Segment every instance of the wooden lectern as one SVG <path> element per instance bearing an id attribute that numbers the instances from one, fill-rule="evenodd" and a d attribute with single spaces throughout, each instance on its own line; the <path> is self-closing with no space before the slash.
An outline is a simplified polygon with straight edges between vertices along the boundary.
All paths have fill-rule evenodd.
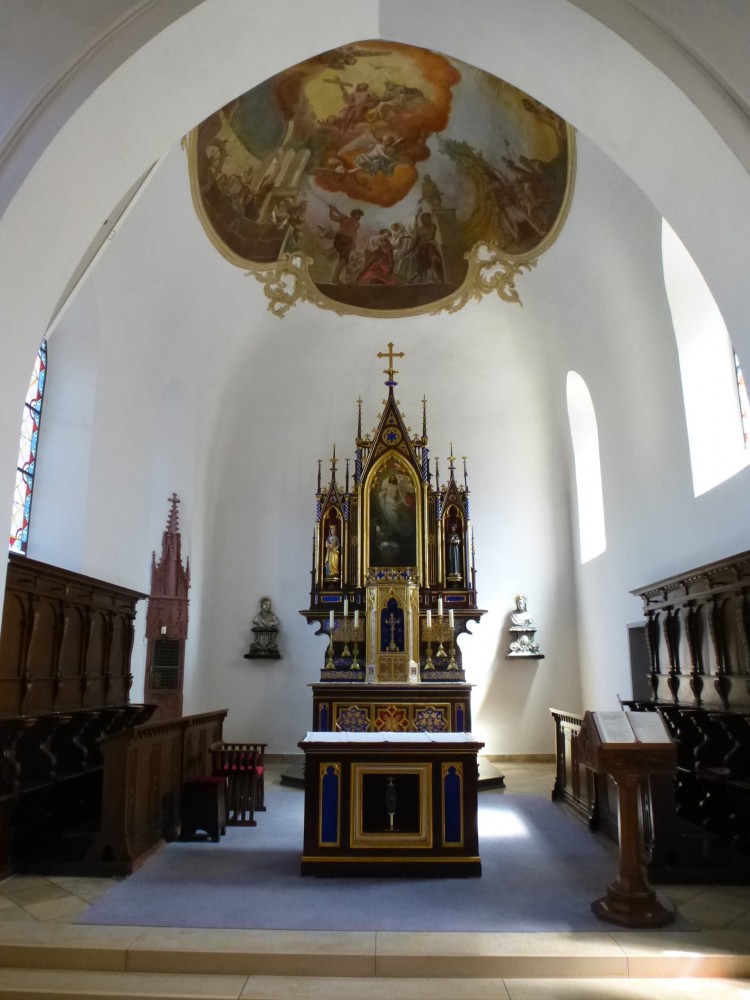
<path id="1" fill-rule="evenodd" d="M 602 920 L 629 927 L 642 928 L 664 926 L 675 919 L 674 907 L 657 895 L 646 879 L 640 859 L 640 838 L 638 814 L 638 787 L 641 780 L 656 774 L 674 774 L 677 769 L 676 749 L 660 715 L 654 712 L 586 712 L 578 738 L 579 760 L 586 766 L 600 774 L 611 775 L 618 789 L 619 867 L 616 879 L 610 883 L 604 896 L 592 903 L 592 911 Z"/>

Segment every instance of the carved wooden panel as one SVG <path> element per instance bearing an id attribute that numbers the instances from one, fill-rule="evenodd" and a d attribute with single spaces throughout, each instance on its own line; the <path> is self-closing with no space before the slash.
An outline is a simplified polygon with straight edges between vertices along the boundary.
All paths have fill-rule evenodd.
<path id="1" fill-rule="evenodd" d="M 130 683 L 130 659 L 137 602 L 146 595 L 20 556 L 11 554 L 9 558 L 0 642 L 0 713 L 7 715 L 37 715 L 55 711 L 71 711 L 81 707 L 96 709 L 108 705 L 126 704 Z"/>
<path id="2" fill-rule="evenodd" d="M 702 706 L 724 710 L 750 710 L 750 552 L 744 552 L 632 591 L 634 595 L 641 597 L 646 620 L 651 664 L 649 679 L 654 701 L 682 706 Z"/>

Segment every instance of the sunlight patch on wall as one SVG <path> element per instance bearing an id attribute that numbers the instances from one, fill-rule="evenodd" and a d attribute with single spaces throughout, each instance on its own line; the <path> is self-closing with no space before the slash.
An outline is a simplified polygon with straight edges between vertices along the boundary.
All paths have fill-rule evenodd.
<path id="1" fill-rule="evenodd" d="M 567 403 L 571 437 L 574 455 L 577 492 L 581 562 L 586 563 L 606 550 L 606 539 L 600 457 L 597 422 L 592 400 L 585 382 L 577 372 L 569 371 L 567 377 Z"/>
<path id="2" fill-rule="evenodd" d="M 662 220 L 662 256 L 664 279 L 677 344 L 695 497 L 701 495 L 734 475 L 750 462 L 750 456 L 745 446 L 738 392 L 735 356 L 728 331 L 718 307 L 700 271 L 687 250 L 667 222 Z"/>

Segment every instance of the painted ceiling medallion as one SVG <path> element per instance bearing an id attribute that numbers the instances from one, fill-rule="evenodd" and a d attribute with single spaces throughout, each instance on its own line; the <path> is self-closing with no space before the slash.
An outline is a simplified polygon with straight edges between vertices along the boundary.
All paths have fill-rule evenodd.
<path id="1" fill-rule="evenodd" d="M 574 131 L 553 112 L 512 86 L 476 68 L 431 51 L 384 41 L 368 41 L 323 53 L 274 76 L 212 115 L 191 133 L 189 147 L 191 185 L 197 211 L 213 243 L 231 261 L 263 282 L 272 312 L 282 316 L 294 302 L 306 300 L 338 312 L 388 316 L 456 309 L 492 291 L 508 302 L 520 302 L 515 280 L 552 243 L 564 220 L 570 198 L 574 166 Z"/>

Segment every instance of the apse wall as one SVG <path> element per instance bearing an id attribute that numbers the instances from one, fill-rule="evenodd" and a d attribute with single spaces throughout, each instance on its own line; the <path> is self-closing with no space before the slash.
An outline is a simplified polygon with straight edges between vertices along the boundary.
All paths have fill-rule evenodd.
<path id="1" fill-rule="evenodd" d="M 660 275 L 658 215 L 635 187 L 592 145 L 581 137 L 575 199 L 561 236 L 532 272 L 519 279 L 523 308 L 488 299 L 454 314 L 386 321 L 341 316 L 299 305 L 282 320 L 270 316 L 259 284 L 218 256 L 197 221 L 189 195 L 186 156 L 177 148 L 167 157 L 52 339 L 51 413 L 59 415 L 70 395 L 65 386 L 89 345 L 97 351 L 88 453 L 83 463 L 80 426 L 58 429 L 54 446 L 64 451 L 65 433 L 74 462 L 39 468 L 41 491 L 32 555 L 53 551 L 61 564 L 147 591 L 151 549 L 158 551 L 170 492 L 180 495 L 184 556 L 190 556 L 193 575 L 186 711 L 230 707 L 229 736 L 268 740 L 275 752 L 292 752 L 311 723 L 310 684 L 318 678 L 325 647 L 297 612 L 308 604 L 317 458 L 353 456 L 357 396 L 362 396 L 365 428 L 375 423 L 386 389 L 378 353 L 391 340 L 403 351 L 397 394 L 412 426 L 419 427 L 422 395 L 427 395 L 431 453 L 440 456 L 443 477 L 450 445 L 468 460 L 475 534 L 479 603 L 488 613 L 461 642 L 468 679 L 475 684 L 475 728 L 491 753 L 540 753 L 552 750 L 548 706 L 577 709 L 590 697 L 610 703 L 626 684 L 625 624 L 638 615 L 626 590 L 641 583 L 665 526 L 666 503 L 690 484 L 673 341 Z M 572 366 L 587 380 L 600 420 L 608 536 L 608 552 L 577 575 L 571 518 L 571 458 L 565 406 L 565 379 Z M 507 660 L 509 611 L 518 592 L 526 593 L 546 658 L 528 663 Z M 258 599 L 269 593 L 282 623 L 281 662 L 245 661 Z M 637 506 L 644 481 L 657 476 L 661 512 L 653 533 L 643 536 Z M 139 640 L 134 658 L 140 682 L 145 651 Z M 578 647 L 588 694 L 580 696 Z"/>
<path id="2" fill-rule="evenodd" d="M 548 708 L 611 707 L 630 691 L 625 627 L 641 615 L 628 590 L 671 572 L 742 548 L 741 485 L 735 482 L 693 499 L 676 352 L 661 274 L 659 215 L 633 184 L 591 143 L 579 136 L 577 186 L 567 223 L 556 243 L 519 282 L 523 308 L 487 299 L 456 314 L 386 321 L 344 317 L 299 305 L 281 321 L 269 315 L 260 285 L 217 255 L 196 219 L 189 194 L 185 153 L 177 148 L 167 157 L 51 340 L 47 418 L 53 429 L 41 452 L 31 555 L 148 591 L 151 550 L 159 550 L 170 492 L 180 495 L 184 556 L 190 556 L 193 575 L 186 689 L 186 711 L 230 707 L 228 734 L 266 740 L 276 752 L 291 752 L 311 723 L 310 684 L 318 678 L 325 646 L 297 613 L 308 601 L 317 458 L 327 459 L 335 442 L 339 459 L 353 454 L 357 396 L 362 396 L 365 428 L 375 423 L 385 391 L 378 353 L 391 340 L 403 351 L 397 394 L 412 426 L 419 426 L 422 394 L 428 396 L 430 449 L 444 461 L 450 445 L 468 460 L 475 534 L 479 600 L 488 613 L 461 642 L 468 678 L 475 686 L 475 728 L 491 753 L 544 753 L 552 750 Z M 597 411 L 603 470 L 607 551 L 581 568 L 575 546 L 575 496 L 565 400 L 566 374 L 573 368 L 587 381 Z M 546 659 L 525 664 L 506 660 L 508 615 L 518 592 L 526 593 Z M 258 599 L 269 593 L 282 623 L 280 663 L 244 660 Z M 142 692 L 142 611 L 134 656 L 136 700 Z"/>
<path id="3" fill-rule="evenodd" d="M 91 445 L 69 440 L 79 474 L 47 485 L 48 525 L 57 527 L 55 553 L 85 571 L 147 590 L 150 552 L 159 547 L 167 497 L 177 481 L 193 575 L 188 709 L 229 704 L 234 735 L 272 736 L 276 751 L 291 749 L 310 718 L 306 684 L 316 676 L 323 650 L 296 613 L 305 601 L 312 522 L 313 460 L 352 425 L 354 398 L 381 393 L 377 369 L 360 389 L 367 360 L 390 339 L 405 341 L 400 397 L 413 421 L 423 392 L 430 398 L 433 448 L 448 436 L 469 458 L 475 517 L 479 594 L 489 613 L 463 645 L 470 678 L 477 683 L 478 729 L 494 753 L 551 750 L 547 706 L 609 705 L 628 688 L 624 625 L 640 616 L 628 589 L 683 567 L 743 549 L 745 474 L 693 500 L 676 363 L 658 262 L 658 212 L 593 146 L 581 140 L 575 204 L 561 239 L 522 282 L 523 310 L 486 302 L 459 315 L 398 322 L 343 320 L 300 306 L 281 323 L 267 315 L 260 288 L 211 252 L 191 213 L 180 153 L 174 151 L 109 249 L 51 346 L 64 367 L 65 331 L 99 344 Z M 556 32 L 569 43 L 543 59 L 528 59 L 532 3 L 499 31 L 499 4 L 484 4 L 488 19 L 478 26 L 455 6 L 430 19 L 425 4 L 382 4 L 382 33 L 456 53 L 509 76 L 595 135 L 653 193 L 682 236 L 718 277 L 720 305 L 739 318 L 746 313 L 741 225 L 722 221 L 743 217 L 747 179 L 703 132 L 673 90 L 606 40 L 598 28 L 547 18 L 544 39 Z M 10 338 L 26 351 L 12 352 L 0 377 L 3 387 L 3 446 L 10 456 L 24 380 L 49 311 L 104 212 L 176 135 L 251 81 L 234 66 L 213 62 L 186 30 L 163 40 L 103 88 L 37 169 L 2 222 L 2 269 L 13 291 L 3 301 Z M 572 367 L 586 378 L 600 420 L 608 545 L 605 555 L 578 569 L 569 529 L 570 459 L 564 398 L 565 375 Z M 526 590 L 547 658 L 529 669 L 504 660 L 506 617 L 515 591 Z M 242 658 L 258 596 L 271 591 L 284 627 L 282 664 L 260 668 Z M 308 54 L 309 34 L 293 44 L 272 25 L 262 55 L 270 72 Z M 176 431 L 175 410 L 188 419 L 176 459 L 162 460 Z M 673 156 L 672 130 L 682 142 L 692 135 L 699 157 Z M 349 5 L 352 27 L 328 41 L 346 41 L 363 10 Z M 460 411 L 446 425 L 442 407 L 449 401 Z M 46 558 L 42 538 L 31 553 Z M 459 32 L 446 17 L 462 18 Z"/>
<path id="4" fill-rule="evenodd" d="M 318 7 L 278 1 L 272 9 L 250 0 L 227 0 L 220 4 L 201 3 L 121 65 L 124 49 L 103 38 L 78 62 L 72 53 L 65 76 L 51 83 L 11 144 L 0 148 L 0 190 L 25 179 L 0 226 L 0 268 L 6 280 L 2 299 L 7 345 L 0 377 L 0 448 L 5 456 L 0 485 L 10 498 L 18 412 L 33 355 L 54 306 L 78 260 L 107 213 L 133 181 L 182 133 L 242 89 L 315 51 L 366 35 L 413 41 L 480 63 L 533 93 L 592 136 L 650 193 L 705 271 L 740 349 L 747 343 L 743 218 L 750 216 L 747 174 L 687 98 L 635 51 L 612 32 L 563 0 L 531 0 L 522 6 L 506 0 L 476 0 L 468 17 L 461 5 L 327 0 L 328 18 L 320 18 Z M 697 75 L 708 118 L 734 134 L 747 131 L 742 105 L 697 63 L 672 45 L 667 63 L 673 72 L 681 60 Z M 717 44 L 704 58 L 726 56 L 721 40 L 731 20 L 725 12 L 704 27 Z M 662 57 L 673 41 L 661 31 L 643 30 L 643 45 Z M 30 65 L 42 57 L 32 31 L 24 41 L 24 61 Z M 18 37 L 4 32 L 3 45 L 19 45 Z M 292 10 L 298 31 L 286 31 Z M 98 78 L 105 82 L 83 103 Z M 75 33 L 66 31 L 59 39 L 68 43 Z M 745 78 L 730 77 L 738 87 Z"/>

